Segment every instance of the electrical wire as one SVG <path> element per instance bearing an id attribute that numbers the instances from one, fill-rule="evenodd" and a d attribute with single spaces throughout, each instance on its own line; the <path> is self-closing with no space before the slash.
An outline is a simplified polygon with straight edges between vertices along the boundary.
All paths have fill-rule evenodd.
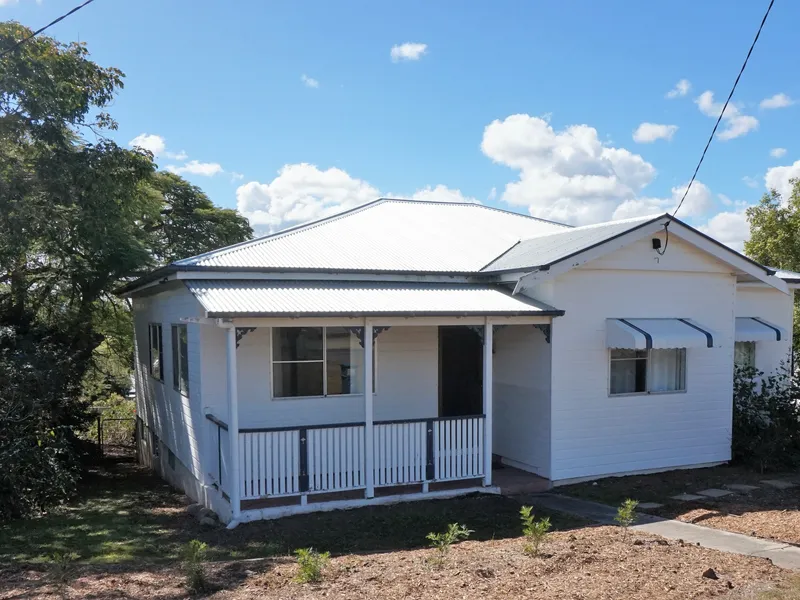
<path id="1" fill-rule="evenodd" d="M 704 148 L 699 161 L 679 203 L 665 224 L 665 246 L 656 252 L 662 256 L 666 251 L 669 240 L 669 232 L 668 228 L 670 221 L 674 218 L 684 202 L 694 182 L 708 150 L 729 104 L 744 72 L 767 19 L 773 7 L 775 0 L 770 0 L 770 2 L 760 24 L 755 36 L 733 85 L 713 128 L 708 140 Z"/>
<path id="2" fill-rule="evenodd" d="M 0 60 L 8 54 L 16 50 L 31 39 L 81 9 L 94 1 L 95 0 L 86 0 L 86 1 L 70 10 L 70 11 L 61 16 L 19 41 L 9 48 L 0 53 Z"/>

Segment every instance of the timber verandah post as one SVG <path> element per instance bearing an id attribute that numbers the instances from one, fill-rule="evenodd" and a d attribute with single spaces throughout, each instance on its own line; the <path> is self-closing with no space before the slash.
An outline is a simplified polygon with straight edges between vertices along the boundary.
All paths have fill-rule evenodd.
<path id="1" fill-rule="evenodd" d="M 231 325 L 226 328 L 227 343 L 226 347 L 227 371 L 227 388 L 229 408 L 229 443 L 231 471 L 231 484 L 229 488 L 229 495 L 233 519 L 231 524 L 235 526 L 241 515 L 241 496 L 239 426 L 237 372 L 236 352 L 237 348 L 237 335 L 235 326 Z"/>
<path id="2" fill-rule="evenodd" d="M 375 494 L 374 485 L 374 427 L 373 392 L 373 324 L 369 319 L 365 319 L 363 339 L 364 355 L 364 384 L 365 410 L 365 468 L 366 498 L 374 498 Z"/>
<path id="3" fill-rule="evenodd" d="M 484 486 L 492 486 L 492 438 L 493 394 L 493 356 L 492 352 L 493 346 L 493 325 L 489 317 L 486 317 L 484 327 L 483 344 L 483 406 L 485 431 L 484 432 Z"/>

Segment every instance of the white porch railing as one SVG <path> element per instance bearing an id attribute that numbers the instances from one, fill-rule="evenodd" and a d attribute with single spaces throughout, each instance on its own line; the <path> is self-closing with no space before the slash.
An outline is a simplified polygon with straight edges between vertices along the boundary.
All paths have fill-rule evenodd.
<path id="1" fill-rule="evenodd" d="M 211 457 L 208 474 L 212 482 L 224 493 L 228 493 L 231 480 L 229 472 L 230 466 L 229 462 L 230 452 L 230 439 L 228 431 L 228 425 L 222 421 L 211 415 L 206 415 L 208 422 L 210 450 L 209 456 Z"/>
<path id="2" fill-rule="evenodd" d="M 238 447 L 241 478 L 239 484 L 240 499 L 245 500 L 310 493 L 336 492 L 366 488 L 366 448 L 365 423 L 343 424 L 288 428 L 246 429 L 240 431 Z M 376 487 L 478 478 L 484 476 L 484 415 L 462 417 L 374 422 L 373 481 Z M 227 425 L 208 415 L 218 433 L 219 475 L 214 474 L 224 490 L 228 460 Z"/>

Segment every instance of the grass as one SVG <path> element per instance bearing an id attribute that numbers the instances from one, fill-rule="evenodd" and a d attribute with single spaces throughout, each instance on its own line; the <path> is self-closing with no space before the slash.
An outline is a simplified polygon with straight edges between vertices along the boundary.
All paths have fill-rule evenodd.
<path id="1" fill-rule="evenodd" d="M 754 600 L 800 600 L 800 576 L 785 583 L 767 591 L 762 592 L 755 596 Z"/>
<path id="2" fill-rule="evenodd" d="M 182 496 L 157 477 L 135 464 L 131 457 L 108 459 L 85 478 L 81 487 L 81 495 L 68 505 L 35 519 L 13 522 L 0 526 L 0 563 L 48 563 L 56 553 L 76 553 L 79 563 L 100 564 L 149 563 L 179 560 L 183 549 L 190 540 L 196 539 L 208 545 L 207 560 L 228 560 L 288 555 L 300 548 L 312 547 L 338 554 L 385 552 L 426 547 L 428 532 L 443 530 L 451 522 L 464 523 L 475 532 L 470 539 L 483 540 L 519 537 L 519 503 L 506 497 L 481 495 L 449 500 L 435 500 L 306 515 L 244 524 L 231 531 L 223 528 L 203 528 L 186 512 Z M 551 518 L 555 531 L 583 526 L 584 522 L 564 515 L 540 513 Z"/>

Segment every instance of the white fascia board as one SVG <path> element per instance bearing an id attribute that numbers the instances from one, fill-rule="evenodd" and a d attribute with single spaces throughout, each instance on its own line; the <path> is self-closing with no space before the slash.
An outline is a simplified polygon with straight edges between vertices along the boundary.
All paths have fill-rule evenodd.
<path id="1" fill-rule="evenodd" d="M 518 282 L 513 293 L 517 294 L 536 285 L 560 275 L 580 266 L 623 248 L 628 245 L 645 237 L 656 234 L 664 228 L 665 218 L 635 229 L 554 264 L 545 270 L 538 270 L 515 276 L 512 280 Z"/>
<path id="2" fill-rule="evenodd" d="M 769 286 L 788 294 L 789 290 L 786 283 L 774 276 L 769 274 L 762 268 L 754 264 L 734 251 L 719 245 L 713 241 L 678 222 L 673 222 L 670 226 L 670 234 L 674 233 L 674 228 L 679 228 L 679 237 L 734 268 L 755 278 Z"/>
<path id="3" fill-rule="evenodd" d="M 179 280 L 287 280 L 310 281 L 374 281 L 397 282 L 448 283 L 469 283 L 473 281 L 467 274 L 444 275 L 436 274 L 385 274 L 356 273 L 340 272 L 310 272 L 296 271 L 274 272 L 242 271 L 233 270 L 229 271 L 194 269 L 175 273 Z"/>
<path id="4" fill-rule="evenodd" d="M 607 241 L 580 253 L 551 265 L 548 269 L 537 270 L 526 273 L 510 273 L 502 275 L 497 279 L 501 282 L 515 282 L 514 295 L 525 290 L 620 249 L 641 239 L 663 231 L 667 216 L 654 222 Z M 763 284 L 788 294 L 790 289 L 785 282 L 774 276 L 770 275 L 762 268 L 727 247 L 721 246 L 680 223 L 676 221 L 670 221 L 670 235 L 674 235 L 732 267 L 733 270 L 745 273 L 757 279 Z M 665 252 L 670 252 L 668 246 Z"/>

